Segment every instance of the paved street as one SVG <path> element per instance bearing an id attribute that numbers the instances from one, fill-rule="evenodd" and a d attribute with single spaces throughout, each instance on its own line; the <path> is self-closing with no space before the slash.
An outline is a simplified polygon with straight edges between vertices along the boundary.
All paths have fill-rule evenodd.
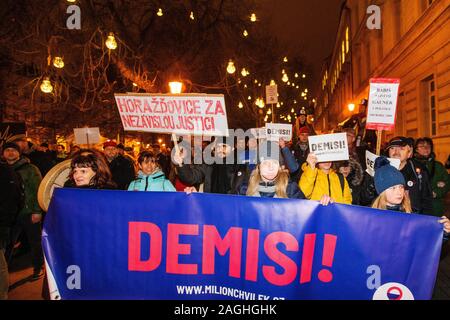
<path id="1" fill-rule="evenodd" d="M 41 293 L 43 281 L 42 278 L 33 282 L 29 281 L 32 271 L 32 267 L 26 267 L 28 268 L 11 272 L 10 279 L 11 289 L 9 295 L 9 299 L 16 300 L 42 300 Z M 450 300 L 450 253 L 445 259 L 441 261 L 438 274 L 435 290 L 433 296 L 433 300 Z"/>

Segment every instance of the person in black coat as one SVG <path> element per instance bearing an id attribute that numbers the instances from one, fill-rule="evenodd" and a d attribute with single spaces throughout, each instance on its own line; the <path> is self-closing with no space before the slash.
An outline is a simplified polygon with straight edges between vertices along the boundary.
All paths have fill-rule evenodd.
<path id="1" fill-rule="evenodd" d="M 117 149 L 117 143 L 111 140 L 107 140 L 103 145 L 106 158 L 107 159 L 112 176 L 113 181 L 116 183 L 119 190 L 127 190 L 130 183 L 134 180 L 136 175 L 135 171 L 135 167 L 133 163 L 122 155 L 120 155 Z"/>
<path id="2" fill-rule="evenodd" d="M 179 179 L 184 183 L 188 185 L 198 185 L 203 184 L 203 190 L 205 193 L 232 194 L 236 193 L 236 184 L 235 180 L 236 172 L 243 169 L 246 165 L 236 165 L 232 158 L 233 156 L 233 148 L 231 145 L 224 143 L 217 143 L 214 148 L 215 162 L 212 164 L 205 164 L 205 163 L 197 165 L 189 164 L 184 164 L 184 157 L 187 155 L 183 152 L 174 155 L 172 160 L 176 167 Z"/>
<path id="3" fill-rule="evenodd" d="M 0 244 L 0 300 L 5 300 L 7 297 L 9 282 L 8 268 L 5 256 L 5 250 L 9 243 L 11 229 L 13 226 L 18 215 L 19 210 L 22 208 L 24 200 L 22 183 L 20 178 L 16 172 L 8 165 L 0 162 Z"/>
<path id="4" fill-rule="evenodd" d="M 386 149 L 390 158 L 398 159 L 401 161 L 400 170 L 404 177 L 406 182 L 406 187 L 410 196 L 413 213 L 414 212 L 421 214 L 433 215 L 433 206 L 432 204 L 433 200 L 431 184 L 428 171 L 422 164 L 412 159 L 413 148 L 414 140 L 403 137 L 394 137 L 389 143 Z"/>

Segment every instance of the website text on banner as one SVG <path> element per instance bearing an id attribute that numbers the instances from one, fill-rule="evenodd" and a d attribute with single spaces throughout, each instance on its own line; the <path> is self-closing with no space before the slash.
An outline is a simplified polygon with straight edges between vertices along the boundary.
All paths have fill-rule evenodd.
<path id="1" fill-rule="evenodd" d="M 314 201 L 258 198 L 226 195 L 169 193 L 153 193 L 97 190 L 56 189 L 44 225 L 43 242 L 51 293 L 63 299 L 246 299 L 250 300 L 267 299 L 427 299 L 431 298 L 437 270 L 443 235 L 442 226 L 432 217 L 383 211 L 367 208 L 335 204 L 325 207 Z"/>
<path id="2" fill-rule="evenodd" d="M 140 131 L 145 132 L 172 133 L 182 135 L 228 136 L 228 126 L 224 95 L 160 95 L 115 94 L 116 102 L 123 126 L 125 131 Z"/>
<path id="3" fill-rule="evenodd" d="M 317 162 L 327 162 L 348 160 L 349 158 L 348 144 L 347 140 L 346 133 L 338 133 L 336 134 L 332 134 L 312 136 L 309 137 L 309 147 L 311 152 L 315 154 L 317 158 Z"/>
<path id="4" fill-rule="evenodd" d="M 370 89 L 367 114 L 366 129 L 381 131 L 392 131 L 395 127 L 397 103 L 400 80 L 398 79 L 388 79 L 378 78 L 370 80 Z"/>

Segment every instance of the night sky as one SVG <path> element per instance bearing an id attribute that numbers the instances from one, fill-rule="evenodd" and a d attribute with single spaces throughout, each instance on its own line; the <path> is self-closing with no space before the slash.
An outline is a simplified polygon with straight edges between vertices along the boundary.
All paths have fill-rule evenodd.
<path id="1" fill-rule="evenodd" d="M 280 41 L 290 49 L 290 53 L 300 53 L 313 68 L 315 82 L 317 83 L 323 60 L 330 55 L 331 55 L 335 41 L 340 15 L 340 9 L 344 0 L 283 0 L 279 1 L 271 0 L 262 0 L 261 5 L 263 22 L 268 23 L 270 28 Z"/>

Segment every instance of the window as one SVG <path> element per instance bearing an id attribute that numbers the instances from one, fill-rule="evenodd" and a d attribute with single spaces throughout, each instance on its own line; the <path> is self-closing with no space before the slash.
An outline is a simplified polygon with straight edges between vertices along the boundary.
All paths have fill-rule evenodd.
<path id="1" fill-rule="evenodd" d="M 349 36 L 349 27 L 347 27 L 346 30 L 346 38 L 345 42 L 346 44 L 346 48 L 345 52 L 348 53 L 349 51 L 349 41 L 350 43 Z"/>
<path id="2" fill-rule="evenodd" d="M 419 117 L 422 123 L 423 133 L 425 135 L 436 136 L 438 133 L 438 121 L 437 108 L 436 89 L 436 85 L 434 75 L 432 75 L 421 81 L 421 100 L 423 107 L 419 112 L 421 113 L 423 117 Z"/>
<path id="3" fill-rule="evenodd" d="M 430 85 L 429 92 L 430 111 L 431 115 L 431 133 L 434 137 L 437 133 L 437 118 L 436 103 L 435 84 L 434 79 L 428 84 Z"/>

